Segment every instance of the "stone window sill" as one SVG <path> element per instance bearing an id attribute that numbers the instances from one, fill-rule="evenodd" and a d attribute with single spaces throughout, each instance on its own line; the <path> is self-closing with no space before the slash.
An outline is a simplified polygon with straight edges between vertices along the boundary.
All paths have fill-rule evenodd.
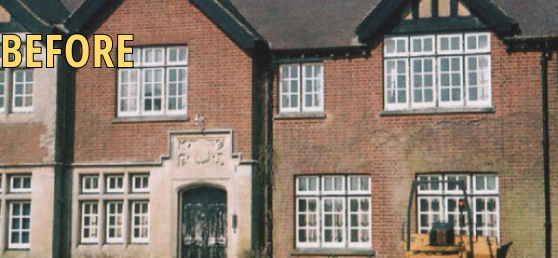
<path id="1" fill-rule="evenodd" d="M 328 115 L 324 112 L 292 112 L 290 113 L 281 113 L 274 115 L 274 119 L 278 120 L 293 119 L 325 119 Z"/>
<path id="2" fill-rule="evenodd" d="M 392 110 L 384 110 L 380 112 L 380 116 L 387 116 L 408 115 L 424 115 L 447 114 L 456 114 L 479 113 L 494 113 L 495 111 L 494 107 L 487 107 L 483 108 L 438 108 L 416 109 Z"/>
<path id="3" fill-rule="evenodd" d="M 320 248 L 313 248 L 309 249 L 296 249 L 291 252 L 291 256 L 350 256 L 355 257 L 353 256 L 366 257 L 375 257 L 376 253 L 374 250 L 368 249 L 342 249 Z"/>
<path id="4" fill-rule="evenodd" d="M 168 122 L 188 122 L 190 119 L 188 115 L 183 115 L 185 116 L 163 116 L 141 117 L 118 117 L 113 119 L 112 122 L 113 124 L 126 123 L 147 123 Z"/>

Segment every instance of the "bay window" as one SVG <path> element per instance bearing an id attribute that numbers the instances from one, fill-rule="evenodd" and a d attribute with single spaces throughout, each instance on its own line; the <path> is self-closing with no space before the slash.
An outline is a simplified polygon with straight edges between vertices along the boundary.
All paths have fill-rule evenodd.
<path id="1" fill-rule="evenodd" d="M 454 108 L 491 107 L 491 78 L 490 33 L 466 33 L 464 34 L 453 34 L 385 37 L 384 42 L 384 94 L 385 110 L 391 110 L 433 108 Z"/>

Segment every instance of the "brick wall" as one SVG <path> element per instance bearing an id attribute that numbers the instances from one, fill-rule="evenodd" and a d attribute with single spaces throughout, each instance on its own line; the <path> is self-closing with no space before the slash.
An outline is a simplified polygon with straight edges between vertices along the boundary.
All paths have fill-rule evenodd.
<path id="1" fill-rule="evenodd" d="M 6 163 L 10 164 L 17 163 L 41 163 L 48 154 L 47 147 L 41 143 L 42 137 L 46 132 L 46 127 L 43 123 L 38 122 L 34 123 L 7 123 L 0 126 L 0 153 L 0 163 Z"/>
<path id="2" fill-rule="evenodd" d="M 382 83 L 383 74 L 382 45 L 375 47 L 368 58 L 330 60 L 324 61 L 325 83 L 325 119 L 310 119 L 274 120 L 274 144 L 277 168 L 275 172 L 274 215 L 274 245 L 275 257 L 288 257 L 294 248 L 294 176 L 299 174 L 358 173 L 370 174 L 372 180 L 372 215 L 373 239 L 372 248 L 377 251 L 377 257 L 403 257 L 404 244 L 400 239 L 401 224 L 405 219 L 410 185 L 416 172 L 457 172 L 461 171 L 482 172 L 498 172 L 500 186 L 500 206 L 502 243 L 514 241 L 509 257 L 544 257 L 544 203 L 543 194 L 542 133 L 540 61 L 540 53 L 506 53 L 504 45 L 493 34 L 492 39 L 492 100 L 495 113 L 380 116 L 383 106 Z M 554 58 L 550 69 L 552 105 L 551 116 L 553 143 L 558 143 L 556 136 L 557 129 L 556 62 Z M 553 159 L 553 185 L 557 187 L 556 159 Z M 553 148 L 552 157 L 557 157 L 557 150 Z M 558 206 L 554 199 L 555 214 Z"/>
<path id="3" fill-rule="evenodd" d="M 252 80 L 252 65 L 250 57 L 236 45 L 204 15 L 187 1 L 179 0 L 125 0 L 94 33 L 99 34 L 108 34 L 116 41 L 116 34 L 134 34 L 135 38 L 131 45 L 187 44 L 189 48 L 188 81 L 188 111 L 191 121 L 187 122 L 127 123 L 114 124 L 117 86 L 116 77 L 117 69 L 93 68 L 92 60 L 83 68 L 78 70 L 76 88 L 75 155 L 75 162 L 107 162 L 156 161 L 162 155 L 168 153 L 168 132 L 182 130 L 199 130 L 192 120 L 196 114 L 202 114 L 205 118 L 206 129 L 234 129 L 234 152 L 243 152 L 246 158 L 251 158 Z M 115 61 L 116 50 L 111 53 Z"/>

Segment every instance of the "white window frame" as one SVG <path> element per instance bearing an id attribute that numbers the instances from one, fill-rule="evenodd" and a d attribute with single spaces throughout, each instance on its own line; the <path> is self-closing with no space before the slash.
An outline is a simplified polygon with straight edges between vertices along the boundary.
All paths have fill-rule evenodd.
<path id="1" fill-rule="evenodd" d="M 410 69 L 408 77 L 410 78 L 410 85 L 409 87 L 411 98 L 408 102 L 410 103 L 411 107 L 420 108 L 429 108 L 436 107 L 437 97 L 437 79 L 435 71 L 436 67 L 436 58 L 432 57 L 422 57 L 418 58 L 410 58 Z M 432 76 L 432 98 L 432 102 L 425 102 L 424 96 L 422 96 L 422 102 L 418 103 L 415 102 L 415 89 L 414 84 L 415 82 L 414 61 L 419 60 L 421 61 L 421 65 L 423 69 L 417 75 L 421 76 L 422 84 L 421 90 L 421 94 L 423 94 L 425 89 L 424 80 L 424 76 L 428 75 Z M 424 71 L 424 60 L 431 60 L 432 64 L 432 72 L 429 74 Z"/>
<path id="2" fill-rule="evenodd" d="M 491 41 L 490 33 L 469 33 L 465 35 L 465 42 L 464 49 L 465 53 L 469 54 L 480 53 L 490 53 L 491 51 L 491 44 L 490 39 Z M 479 38 L 482 37 L 486 37 L 487 39 L 487 47 L 485 48 L 479 48 Z M 474 38 L 475 39 L 477 48 L 472 50 L 468 49 L 469 42 L 470 38 Z"/>
<path id="3" fill-rule="evenodd" d="M 175 116 L 186 115 L 188 110 L 188 68 L 189 50 L 187 46 L 177 45 L 171 46 L 157 47 L 134 47 L 133 54 L 127 54 L 125 58 L 129 61 L 134 61 L 134 68 L 124 68 L 118 70 L 117 89 L 117 117 L 141 117 L 164 116 Z M 169 87 L 169 77 L 168 71 L 171 69 L 184 69 L 185 73 L 185 77 L 183 82 L 184 90 L 183 96 L 178 97 L 184 100 L 184 109 L 171 110 L 167 107 Z M 161 83 L 161 110 L 149 110 L 145 110 L 145 102 L 146 98 L 145 93 L 145 72 L 162 70 L 161 81 L 150 83 Z M 136 110 L 123 111 L 121 101 L 123 100 L 122 93 L 123 84 L 122 79 L 123 73 L 132 71 L 137 71 L 136 100 Z M 162 61 L 158 62 L 154 61 L 148 62 L 145 60 L 147 52 L 154 52 L 157 51 L 162 51 Z M 186 60 L 180 60 L 177 55 L 177 61 L 170 61 L 170 50 L 176 50 L 178 56 L 178 52 L 185 51 L 185 55 Z M 134 98 L 128 95 L 124 98 Z M 152 109 L 154 104 L 152 102 Z"/>
<path id="4" fill-rule="evenodd" d="M 296 194 L 295 201 L 295 215 L 296 227 L 295 225 L 296 248 L 333 248 L 337 249 L 342 248 L 371 249 L 373 236 L 372 231 L 372 215 L 373 211 L 372 198 L 372 183 L 370 175 L 310 175 L 306 176 L 297 176 L 295 179 Z M 354 228 L 349 223 L 349 215 L 354 213 L 349 210 L 350 200 L 355 199 L 368 199 L 368 225 L 359 230 L 368 230 L 369 242 L 351 242 L 349 238 L 350 230 Z M 326 200 L 332 200 L 332 212 L 335 212 L 334 200 L 341 200 L 343 207 L 341 212 L 343 224 L 341 228 L 343 236 L 343 242 L 325 242 L 325 211 L 325 204 Z M 342 191 L 325 191 L 324 186 L 325 177 L 331 178 L 342 177 Z M 299 242 L 299 230 L 306 230 L 310 228 L 316 230 L 317 242 Z M 359 181 L 359 190 L 349 190 L 349 178 L 361 178 L 368 177 L 368 190 L 362 188 Z M 305 180 L 307 183 L 309 178 L 317 179 L 317 189 L 313 191 L 299 191 L 299 180 Z M 300 227 L 300 215 L 306 215 L 309 213 L 315 215 L 317 219 L 316 226 L 312 227 L 308 224 L 304 227 Z M 308 209 L 304 212 L 300 212 L 300 200 L 308 201 L 312 200 L 316 202 L 316 206 L 315 214 Z M 359 210 L 359 214 L 367 212 Z M 334 223 L 334 218 L 331 223 Z"/>
<path id="5" fill-rule="evenodd" d="M 428 35 L 424 36 L 411 36 L 410 39 L 410 56 L 415 56 L 434 55 L 436 50 L 436 43 L 435 36 L 433 35 Z M 423 51 L 424 45 L 424 41 L 428 39 L 432 40 L 432 50 L 430 51 Z M 421 44 L 423 47 L 420 52 L 419 50 L 417 53 L 414 49 L 415 40 L 420 40 Z"/>
<path id="6" fill-rule="evenodd" d="M 497 176 L 492 174 L 480 174 L 478 175 L 474 175 L 473 178 L 473 182 L 472 193 L 477 194 L 498 194 L 499 192 L 499 181 Z M 490 177 L 495 177 L 495 189 L 493 190 L 483 189 L 485 190 L 477 190 L 477 178 L 483 176 L 481 177 L 485 177 L 485 185 L 487 189 L 488 187 L 487 178 Z"/>
<path id="7" fill-rule="evenodd" d="M 347 230 L 349 226 L 347 223 L 347 212 L 346 197 L 339 197 L 331 196 L 329 197 L 322 197 L 321 209 L 322 215 L 321 214 L 322 222 L 322 230 L 321 234 L 323 237 L 322 242 L 325 247 L 338 248 L 342 248 L 346 246 L 347 242 Z M 335 211 L 335 207 L 336 201 L 341 201 L 341 204 L 343 207 L 341 212 L 342 216 L 343 226 L 335 226 L 335 214 L 341 214 Z M 334 232 L 342 228 L 342 242 L 335 242 L 335 239 L 333 237 Z M 332 230 L 332 238 L 333 242 L 325 242 L 325 230 Z M 326 220 L 322 218 L 328 215 L 332 215 L 332 226 L 328 226 L 326 229 Z M 326 204 L 325 206 L 326 201 L 332 201 L 332 211 L 325 211 Z"/>
<path id="8" fill-rule="evenodd" d="M 456 221 L 458 222 L 454 224 L 454 233 L 459 234 L 461 228 L 464 230 L 465 234 L 469 234 L 469 227 L 464 225 L 461 227 L 460 222 L 459 215 L 459 201 L 465 199 L 461 196 L 446 196 L 444 199 L 444 206 L 445 204 L 444 211 L 445 215 L 444 217 L 445 221 L 449 222 L 449 216 L 452 215 L 456 216 Z M 458 210 L 457 213 L 454 211 L 449 211 L 448 207 L 449 207 L 449 200 L 453 200 L 457 202 L 456 206 Z M 474 213 L 473 208 L 472 198 L 468 197 L 468 202 L 472 213 L 473 211 Z M 465 224 L 467 224 L 468 216 L 466 216 L 466 211 L 463 212 L 463 213 L 465 221 Z M 474 222 L 475 218 L 473 218 Z"/>
<path id="9" fill-rule="evenodd" d="M 170 91 L 169 87 L 170 83 L 170 76 L 169 74 L 171 70 L 175 70 L 177 71 L 177 81 L 174 83 L 177 83 L 177 88 L 180 83 L 184 83 L 184 92 L 182 96 L 177 95 L 172 97 L 177 99 L 183 99 L 185 108 L 187 108 L 188 85 L 187 77 L 188 79 L 188 71 L 187 67 L 168 67 L 164 70 L 166 70 L 166 98 L 165 98 L 167 103 L 166 103 L 164 108 L 166 111 L 168 115 L 180 115 L 184 114 L 184 110 L 180 109 L 177 109 L 173 110 L 169 109 L 168 104 L 170 96 Z M 185 80 L 181 82 L 178 78 L 179 78 L 178 71 L 180 71 L 183 70 L 184 72 Z M 176 65 L 180 65 L 179 61 Z"/>
<path id="10" fill-rule="evenodd" d="M 473 205 L 472 205 L 475 215 L 483 216 L 483 220 L 485 221 L 485 226 L 481 227 L 476 226 L 476 227 L 472 228 L 477 231 L 481 231 L 483 236 L 491 236 L 487 234 L 489 231 L 496 231 L 496 237 L 499 242 L 500 236 L 500 211 L 499 198 L 494 196 L 477 196 L 473 198 Z M 489 212 L 491 211 L 477 212 L 477 199 L 485 199 L 485 204 L 488 208 L 488 199 L 495 199 L 495 211 Z M 495 216 L 497 225 L 494 230 L 492 230 L 487 226 L 486 221 L 488 221 L 487 217 L 491 214 Z M 477 216 L 473 216 L 474 223 L 477 225 Z"/>
<path id="11" fill-rule="evenodd" d="M 346 192 L 346 184 L 345 182 L 346 176 L 333 175 L 329 175 L 327 176 L 323 176 L 321 177 L 322 181 L 321 184 L 322 192 L 321 190 L 322 195 L 344 195 Z M 326 190 L 325 188 L 327 179 L 332 179 L 332 185 L 334 189 L 330 190 Z M 335 182 L 337 178 L 341 178 L 341 190 L 335 190 Z"/>
<path id="12" fill-rule="evenodd" d="M 301 81 L 302 79 L 301 87 L 299 91 L 302 100 L 300 103 L 302 104 L 301 108 L 303 112 L 318 112 L 324 110 L 324 68 L 322 63 L 303 63 L 300 68 L 302 73 Z M 319 105 L 315 105 L 310 107 L 306 107 L 306 95 L 312 95 L 313 101 L 316 94 L 318 95 Z M 309 65 L 312 71 L 315 73 L 316 66 L 320 66 L 321 72 L 316 76 L 307 77 L 306 69 Z M 313 88 L 311 94 L 306 93 L 306 84 L 307 80 L 313 81 Z M 315 91 L 315 83 L 320 83 L 321 85 L 318 91 Z"/>
<path id="13" fill-rule="evenodd" d="M 347 183 L 347 190 L 349 194 L 357 194 L 355 195 L 362 194 L 366 195 L 372 193 L 371 190 L 372 189 L 371 180 L 370 176 L 366 176 L 352 175 L 353 176 L 348 176 Z M 358 190 L 352 190 L 351 187 L 351 181 L 352 179 L 356 179 L 359 181 L 358 184 Z M 362 186 L 361 181 L 363 178 L 367 180 L 368 186 L 368 188 L 367 189 L 363 189 Z"/>
<path id="14" fill-rule="evenodd" d="M 10 192 L 13 193 L 27 193 L 32 191 L 32 178 L 30 174 L 24 175 L 13 174 L 11 175 L 10 176 Z M 21 187 L 16 189 L 15 184 L 16 179 L 21 181 Z M 24 183 L 27 178 L 29 181 L 29 187 L 25 189 Z"/>
<path id="15" fill-rule="evenodd" d="M 500 227 L 499 184 L 498 175 L 490 173 L 461 172 L 463 173 L 450 173 L 428 174 L 418 174 L 417 179 L 422 176 L 430 176 L 435 175 L 442 177 L 446 180 L 451 176 L 467 176 L 467 185 L 468 189 L 467 194 L 469 206 L 474 223 L 473 228 L 475 231 L 477 220 L 476 201 L 478 199 L 488 199 L 492 198 L 496 200 L 496 204 L 495 211 L 491 212 L 484 212 L 479 215 L 486 216 L 490 213 L 496 216 L 496 229 L 489 229 L 485 224 L 484 228 L 478 228 L 485 236 L 488 231 L 492 231 L 496 232 L 496 238 L 500 241 Z M 435 193 L 433 192 L 417 192 L 417 220 L 419 232 L 425 228 L 421 226 L 422 218 L 420 217 L 421 213 L 420 200 L 423 199 L 441 198 L 441 219 L 448 221 L 450 213 L 456 213 L 449 211 L 449 199 L 463 199 L 463 194 L 461 190 L 457 191 L 448 191 L 447 182 L 443 185 L 443 191 Z M 476 178 L 479 176 L 488 177 L 490 176 L 495 177 L 495 190 L 476 190 Z M 432 219 L 430 215 L 429 218 L 430 228 L 432 224 Z M 459 230 L 459 225 L 455 225 L 455 231 Z M 468 232 L 468 228 L 464 228 L 464 232 Z M 465 211 L 463 215 L 467 215 Z"/>
<path id="16" fill-rule="evenodd" d="M 139 96 L 140 92 L 141 82 L 141 70 L 135 69 L 118 69 L 118 98 L 117 102 L 118 114 L 121 117 L 130 117 L 137 116 L 139 113 L 141 108 L 140 103 L 141 96 Z M 123 96 L 121 96 L 122 92 L 123 82 L 121 81 L 125 73 L 127 73 L 128 79 L 135 77 L 130 75 L 131 71 L 136 73 L 136 93 L 135 100 L 136 104 L 135 111 L 122 111 L 122 104 Z M 127 101 L 133 97 L 128 96 L 124 97 Z M 127 84 L 132 84 L 129 80 L 125 87 L 130 87 Z"/>
<path id="17" fill-rule="evenodd" d="M 441 35 L 437 35 L 437 49 L 438 55 L 450 55 L 463 54 L 463 34 L 439 34 Z M 459 40 L 459 44 L 460 48 L 457 50 L 442 50 L 442 40 L 444 39 L 448 39 L 449 41 L 449 46 L 451 49 L 451 39 L 453 38 L 458 38 Z"/>
<path id="18" fill-rule="evenodd" d="M 492 106 L 492 82 L 491 51 L 490 47 L 491 41 L 491 34 L 486 32 L 476 33 L 460 32 L 462 33 L 444 34 L 415 35 L 397 36 L 386 36 L 384 39 L 384 93 L 384 110 L 391 110 L 419 109 L 438 108 L 443 109 L 446 108 L 452 109 L 459 108 L 488 108 Z M 421 59 L 434 58 L 433 83 L 434 83 L 433 92 L 434 101 L 426 103 L 423 101 L 419 103 L 415 103 L 414 79 L 413 61 L 419 58 Z M 452 58 L 460 58 L 459 81 L 459 86 L 460 92 L 459 101 L 453 101 L 451 95 L 451 88 L 457 88 L 457 85 L 447 88 L 450 92 L 449 101 L 442 101 L 441 72 L 441 60 L 446 59 L 450 59 L 450 70 Z M 468 59 L 475 56 L 482 56 L 488 60 L 487 70 L 475 71 L 479 74 L 489 76 L 480 82 L 477 82 L 479 91 L 486 90 L 485 94 L 486 98 L 481 100 L 469 100 L 469 86 L 471 85 L 468 76 L 471 73 L 468 68 Z M 399 63 L 402 59 L 406 60 L 406 77 L 405 86 L 406 102 L 398 102 L 397 76 L 402 74 L 388 69 L 388 64 L 394 63 L 396 70 Z M 434 40 L 434 44 L 433 51 L 412 51 L 416 40 L 423 42 L 426 39 Z M 478 42 L 479 37 L 487 37 L 487 46 L 481 49 L 469 50 L 466 49 L 468 43 L 464 41 L 475 39 Z M 394 42 L 396 48 L 397 42 L 403 42 L 406 46 L 406 51 L 389 53 L 387 51 L 388 42 Z M 450 47 L 452 39 L 459 41 L 459 49 L 453 50 L 442 50 L 442 39 L 447 40 Z M 390 96 L 393 97 L 387 93 L 395 94 L 395 103 L 389 103 Z M 452 75 L 457 76 L 457 71 L 452 72 L 447 72 L 451 78 Z M 404 91 L 402 87 L 400 91 Z"/>
<path id="19" fill-rule="evenodd" d="M 81 231 L 81 243 L 87 244 L 98 243 L 99 241 L 99 231 L 100 227 L 99 222 L 100 222 L 99 217 L 99 211 L 100 213 L 99 205 L 97 201 L 86 201 L 81 203 L 81 223 L 80 227 Z M 93 206 L 95 206 L 97 213 L 85 213 L 86 206 L 90 206 L 90 210 L 93 210 Z M 85 235 L 85 229 L 89 229 L 90 232 L 94 232 L 95 237 L 90 237 Z M 90 223 L 89 225 L 85 225 L 85 219 L 89 217 Z M 94 223 L 91 221 L 95 221 Z"/>
<path id="20" fill-rule="evenodd" d="M 35 78 L 34 69 L 13 69 L 12 76 L 12 111 L 15 113 L 22 113 L 31 112 L 34 110 L 35 100 L 34 96 L 35 92 L 35 82 L 34 84 Z M 23 82 L 16 82 L 17 77 L 16 74 L 19 73 L 23 73 Z M 22 106 L 17 108 L 15 99 L 19 97 L 22 98 Z M 16 85 L 22 85 L 22 94 L 16 94 Z M 30 72 L 33 74 L 33 80 L 27 82 L 27 73 Z M 26 106 L 26 98 L 30 97 L 32 101 L 32 106 Z M 29 83 L 31 88 L 32 93 L 28 94 L 26 93 L 26 89 Z"/>
<path id="21" fill-rule="evenodd" d="M 346 208 L 348 212 L 347 231 L 346 241 L 348 242 L 348 247 L 359 248 L 370 248 L 371 246 L 372 231 L 367 228 L 369 225 L 371 228 L 372 220 L 372 211 L 371 204 L 372 206 L 372 201 L 371 197 L 352 197 L 348 196 L 347 201 Z M 366 242 L 358 241 L 360 242 L 351 242 L 351 230 L 355 229 L 359 231 L 359 236 L 361 230 L 369 230 L 368 234 L 368 238 Z M 364 199 L 368 201 L 369 208 L 368 212 L 363 212 L 359 210 L 355 212 L 351 211 L 351 201 L 356 199 L 359 204 L 359 208 L 361 204 L 360 201 Z M 363 226 L 359 225 L 355 226 L 352 226 L 352 214 L 356 214 L 358 218 L 362 217 L 359 215 L 367 215 L 367 225 Z"/>
<path id="22" fill-rule="evenodd" d="M 304 248 L 319 247 L 321 243 L 321 234 L 320 225 L 321 221 L 320 216 L 321 203 L 319 198 L 315 197 L 301 197 L 296 199 L 296 218 L 295 235 L 296 239 L 297 247 Z M 299 242 L 300 236 L 300 230 L 304 230 L 308 232 L 308 230 L 316 230 L 316 242 Z M 312 214 L 316 216 L 315 226 L 308 226 L 300 227 L 300 216 L 307 216 Z M 303 200 L 307 202 L 307 211 L 303 212 L 300 212 L 299 201 Z M 308 202 L 311 200 L 316 202 L 316 209 L 314 213 L 308 211 L 309 207 Z M 308 234 L 307 237 L 308 240 Z"/>
<path id="23" fill-rule="evenodd" d="M 452 177 L 465 177 L 466 192 L 467 194 L 471 194 L 470 175 L 466 174 L 447 174 L 443 177 L 445 181 L 449 181 L 451 176 Z M 458 184 L 457 186 L 456 184 L 457 190 L 450 190 L 449 187 L 449 182 L 445 182 L 444 184 L 444 188 L 445 194 L 452 195 L 462 195 L 463 191 L 459 189 L 459 188 Z"/>
<path id="24" fill-rule="evenodd" d="M 384 41 L 384 56 L 387 57 L 403 57 L 408 56 L 409 52 L 409 38 L 407 37 L 399 37 L 395 36 L 397 37 L 387 37 Z M 405 45 L 405 52 L 397 52 L 397 45 L 399 41 L 403 41 Z M 390 41 L 394 41 L 395 43 L 395 48 L 393 53 L 388 52 L 388 42 Z"/>
<path id="25" fill-rule="evenodd" d="M 146 193 L 150 192 L 149 184 L 150 178 L 149 174 L 135 174 L 133 175 L 132 176 L 132 192 L 135 193 Z M 140 180 L 140 184 L 145 187 L 136 188 L 136 180 Z M 145 182 L 147 182 L 147 186 L 144 185 Z"/>
<path id="26" fill-rule="evenodd" d="M 492 79 L 491 59 L 489 54 L 484 55 L 473 55 L 465 56 L 465 64 L 464 71 L 463 80 L 468 76 L 470 72 L 469 67 L 469 58 L 476 58 L 477 62 L 477 83 L 476 87 L 478 91 L 483 85 L 479 81 L 479 77 L 482 72 L 480 69 L 480 58 L 487 58 L 487 62 L 488 72 L 487 71 L 488 81 L 486 87 L 487 88 L 488 96 L 486 100 L 476 100 L 474 101 L 470 100 L 469 89 L 471 85 L 469 80 L 464 80 L 466 81 L 466 85 L 465 89 L 467 98 L 466 100 L 469 106 L 480 107 L 487 107 L 491 106 L 492 102 L 492 82 L 491 77 Z"/>
<path id="27" fill-rule="evenodd" d="M 106 243 L 122 244 L 124 241 L 125 224 L 124 217 L 124 201 L 110 201 L 106 203 Z M 115 229 L 115 234 L 119 230 L 121 234 L 121 237 L 111 237 L 109 233 L 111 229 Z M 111 217 L 114 217 L 116 225 L 111 225 L 110 222 Z M 115 208 L 118 209 L 119 204 L 120 206 L 120 212 L 112 210 Z M 120 217 L 120 224 L 118 224 L 118 217 Z"/>
<path id="28" fill-rule="evenodd" d="M 439 181 L 438 186 L 438 190 L 431 190 L 431 184 L 433 184 L 434 183 L 429 183 L 425 185 L 427 189 L 423 190 L 421 189 L 420 184 L 417 189 L 417 193 L 422 194 L 441 194 L 443 188 L 442 177 L 441 175 L 433 174 L 423 174 L 417 176 L 417 180 L 421 181 L 421 178 L 425 178 L 424 182 L 425 181 L 432 181 L 434 177 L 437 177 L 438 181 Z"/>
<path id="29" fill-rule="evenodd" d="M 399 58 L 397 59 L 386 59 L 384 62 L 385 67 L 384 78 L 384 98 L 385 106 L 387 110 L 395 110 L 404 109 L 409 107 L 409 60 L 405 58 Z M 398 103 L 399 89 L 397 83 L 397 77 L 400 75 L 397 71 L 397 63 L 404 60 L 405 64 L 405 75 L 406 77 L 405 81 L 406 85 L 405 89 L 406 101 L 405 103 Z M 389 103 L 388 98 L 388 86 L 393 87 L 392 91 L 394 92 L 395 96 L 395 103 Z M 388 62 L 395 62 L 395 70 L 390 73 L 392 80 L 388 80 L 388 74 L 387 72 Z"/>
<path id="30" fill-rule="evenodd" d="M 296 181 L 296 194 L 299 195 L 319 195 L 320 193 L 320 178 L 317 176 L 299 176 Z M 316 190 L 313 191 L 309 190 L 306 191 L 300 190 L 300 181 L 302 180 L 306 181 L 306 183 L 309 187 L 310 180 L 316 180 Z"/>
<path id="31" fill-rule="evenodd" d="M 434 221 L 433 216 L 437 214 L 441 221 L 445 217 L 443 216 L 444 204 L 442 198 L 442 197 L 435 196 L 437 197 L 431 196 L 426 196 L 422 197 L 418 197 L 417 199 L 418 215 L 418 232 L 421 233 L 425 232 L 429 232 L 432 226 L 436 221 Z M 428 215 L 428 224 L 430 224 L 426 227 L 422 227 L 422 215 Z M 422 211 L 421 208 L 421 201 L 424 201 L 423 200 L 427 201 L 428 205 L 428 211 Z M 438 201 L 439 205 L 439 211 L 432 211 L 432 202 L 434 201 Z"/>
<path id="32" fill-rule="evenodd" d="M 106 192 L 109 193 L 124 193 L 124 175 L 107 175 L 106 178 Z M 111 180 L 114 180 L 112 179 L 117 180 L 116 183 L 115 181 L 117 188 L 111 187 Z M 118 187 L 119 183 L 122 187 Z M 118 181 L 120 181 L 120 184 L 119 182 Z"/>
<path id="33" fill-rule="evenodd" d="M 8 249 L 29 249 L 31 244 L 31 201 L 13 201 L 8 205 L 10 206 L 9 215 L 9 229 L 8 236 L 9 234 Z M 23 243 L 22 234 L 27 232 L 29 235 L 29 243 Z M 19 220 L 20 229 L 13 229 L 13 219 Z M 21 241 L 17 243 L 13 243 L 12 235 L 15 233 L 19 235 L 19 239 Z M 14 205 L 20 205 L 20 214 L 15 215 L 13 214 L 14 210 Z M 29 229 L 23 229 L 23 224 L 22 220 L 27 219 L 29 220 Z M 23 212 L 24 208 L 22 207 L 25 205 L 29 205 L 29 215 L 24 215 Z"/>
<path id="34" fill-rule="evenodd" d="M 100 181 L 99 175 L 82 175 L 81 179 L 81 189 L 82 193 L 99 193 L 100 191 L 100 185 L 99 187 L 100 182 L 99 179 Z M 93 180 L 96 180 L 96 188 L 87 188 L 87 186 L 88 184 L 92 186 L 93 182 Z"/>
<path id="35" fill-rule="evenodd" d="M 439 83 L 438 88 L 438 107 L 464 107 L 464 78 L 463 73 L 464 69 L 463 64 L 463 56 L 441 56 L 437 58 L 438 75 L 437 82 Z M 450 84 L 448 88 L 449 92 L 449 101 L 442 101 L 442 88 L 441 84 L 442 80 L 442 67 L 441 63 L 443 59 L 448 59 L 449 65 L 449 71 L 443 72 L 448 74 L 449 78 L 449 82 Z M 451 69 L 452 61 L 455 57 L 459 59 L 459 64 L 460 68 L 458 74 L 460 78 L 459 82 L 460 96 L 459 100 L 457 101 L 452 100 L 453 94 L 454 85 L 451 84 L 455 71 Z"/>
<path id="36" fill-rule="evenodd" d="M 131 243 L 149 243 L 150 239 L 150 205 L 149 201 L 132 201 L 131 204 L 131 223 L 130 221 L 131 229 L 130 231 L 131 235 Z M 147 237 L 139 237 L 135 236 L 135 232 L 136 228 L 140 230 L 140 236 L 141 234 L 141 229 L 147 230 Z M 147 225 L 135 225 L 135 221 L 137 217 L 141 223 L 141 221 L 144 216 L 147 222 Z M 143 213 L 136 213 L 136 205 L 140 205 L 140 209 Z M 146 205 L 146 211 L 144 211 L 142 205 Z"/>

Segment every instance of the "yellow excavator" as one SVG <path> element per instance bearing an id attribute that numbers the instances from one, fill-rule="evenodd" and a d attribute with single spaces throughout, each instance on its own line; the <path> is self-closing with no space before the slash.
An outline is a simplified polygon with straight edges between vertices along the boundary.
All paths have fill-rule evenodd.
<path id="1" fill-rule="evenodd" d="M 411 212 L 416 193 L 418 186 L 434 183 L 444 183 L 448 182 L 455 183 L 463 191 L 463 200 L 459 202 L 459 214 L 460 225 L 465 225 L 465 216 L 467 216 L 467 221 L 472 222 L 472 215 L 469 204 L 464 181 L 460 180 L 441 181 L 437 180 L 420 180 L 412 183 L 408 209 L 407 210 L 407 221 L 404 225 L 402 232 L 402 238 L 405 243 L 405 258 L 505 258 L 509 249 L 512 244 L 511 242 L 504 245 L 500 245 L 495 237 L 466 235 L 465 231 L 461 229 L 458 235 L 455 234 L 453 222 L 437 222 L 433 224 L 428 234 L 411 233 Z M 473 232 L 473 223 L 467 223 L 468 232 Z"/>

